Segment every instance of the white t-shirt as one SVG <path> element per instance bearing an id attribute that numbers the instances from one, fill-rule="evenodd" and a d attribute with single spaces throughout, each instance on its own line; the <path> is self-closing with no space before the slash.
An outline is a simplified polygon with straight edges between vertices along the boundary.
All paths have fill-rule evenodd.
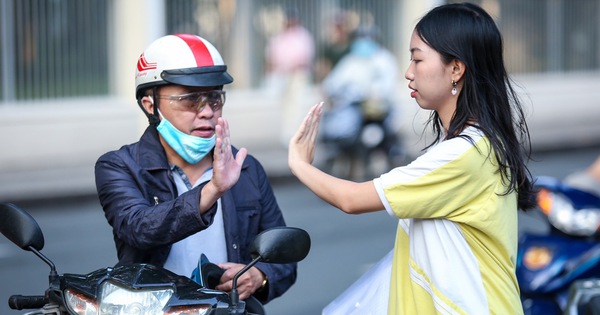
<path id="1" fill-rule="evenodd" d="M 212 224 L 206 229 L 189 236 L 186 238 L 173 244 L 168 257 L 164 265 L 165 268 L 175 273 L 183 276 L 190 277 L 193 271 L 198 265 L 198 260 L 203 252 L 211 263 L 219 263 L 228 261 L 227 256 L 223 218 L 220 198 L 217 202 L 217 210 Z M 173 175 L 177 188 L 179 196 L 180 195 L 208 180 L 212 177 L 212 168 L 208 169 L 197 181 L 192 187 L 189 183 L 189 179 L 178 167 L 174 167 Z"/>

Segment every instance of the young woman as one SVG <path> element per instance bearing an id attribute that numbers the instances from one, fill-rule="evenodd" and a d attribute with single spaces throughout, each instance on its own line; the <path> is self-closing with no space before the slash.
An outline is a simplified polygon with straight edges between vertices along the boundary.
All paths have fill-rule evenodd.
<path id="1" fill-rule="evenodd" d="M 534 204 L 530 175 L 526 165 L 526 150 L 521 146 L 530 142 L 523 111 L 505 70 L 501 35 L 492 18 L 477 5 L 463 3 L 445 5 L 432 9 L 416 24 L 410 43 L 411 63 L 405 74 L 412 96 L 423 109 L 432 111 L 429 122 L 438 140 L 429 145 L 425 153 L 407 166 L 399 167 L 368 182 L 357 183 L 336 178 L 322 172 L 312 165 L 322 104 L 315 105 L 308 114 L 289 146 L 289 165 L 294 175 L 318 196 L 346 213 L 354 214 L 385 210 L 392 216 L 400 219 L 395 243 L 388 309 L 388 314 L 522 314 L 515 271 L 515 261 L 517 249 L 517 209 L 530 209 Z"/>

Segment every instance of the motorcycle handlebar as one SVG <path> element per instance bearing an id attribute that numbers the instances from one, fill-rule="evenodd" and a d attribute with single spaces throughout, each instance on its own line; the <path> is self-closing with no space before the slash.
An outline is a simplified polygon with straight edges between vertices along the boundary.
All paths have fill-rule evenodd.
<path id="1" fill-rule="evenodd" d="M 44 296 L 29 296 L 17 295 L 13 295 L 9 297 L 8 303 L 10 308 L 15 310 L 30 309 L 35 309 L 42 308 L 48 302 Z"/>

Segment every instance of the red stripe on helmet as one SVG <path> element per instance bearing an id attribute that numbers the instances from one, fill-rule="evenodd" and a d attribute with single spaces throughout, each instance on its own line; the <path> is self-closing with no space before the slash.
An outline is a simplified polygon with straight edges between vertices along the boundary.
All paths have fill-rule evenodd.
<path id="1" fill-rule="evenodd" d="M 197 67 L 210 66 L 215 66 L 214 61 L 210 52 L 202 40 L 196 36 L 187 34 L 176 34 L 174 35 L 182 39 L 188 46 L 192 52 L 196 61 Z"/>
<path id="2" fill-rule="evenodd" d="M 147 61 L 143 53 L 142 54 L 138 61 L 137 68 L 139 72 L 147 70 L 155 69 L 157 68 L 157 64 L 156 62 L 150 63 Z"/>

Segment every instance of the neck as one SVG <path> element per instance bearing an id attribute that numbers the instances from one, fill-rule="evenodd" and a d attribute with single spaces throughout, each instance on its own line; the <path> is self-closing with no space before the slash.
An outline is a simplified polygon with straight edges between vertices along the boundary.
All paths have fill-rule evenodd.
<path id="1" fill-rule="evenodd" d="M 437 110 L 437 113 L 442 124 L 442 126 L 446 133 L 448 133 L 451 121 L 455 113 L 456 109 L 456 103 L 452 104 L 448 104 L 450 105 L 440 107 L 440 110 Z"/>

